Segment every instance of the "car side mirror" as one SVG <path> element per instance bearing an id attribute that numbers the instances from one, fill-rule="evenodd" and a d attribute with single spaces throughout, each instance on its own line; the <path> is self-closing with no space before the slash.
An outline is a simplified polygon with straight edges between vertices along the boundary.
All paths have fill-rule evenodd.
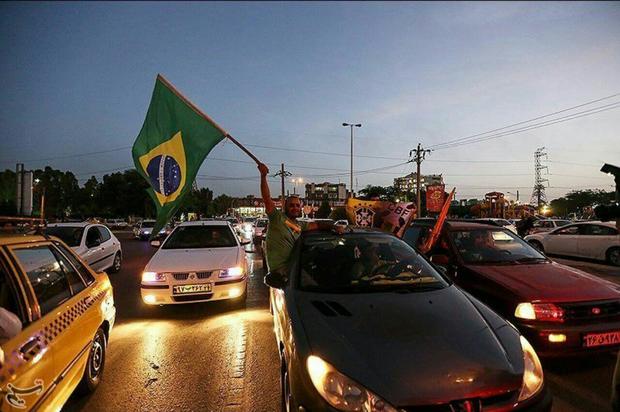
<path id="1" fill-rule="evenodd" d="M 161 241 L 159 240 L 154 240 L 150 242 L 151 246 L 156 247 L 160 247 L 161 245 Z"/>
<path id="2" fill-rule="evenodd" d="M 430 257 L 430 261 L 435 264 L 441 266 L 446 266 L 448 265 L 450 261 L 448 256 L 443 254 L 435 254 L 437 255 L 433 255 Z"/>
<path id="3" fill-rule="evenodd" d="M 268 286 L 272 288 L 278 289 L 282 289 L 286 286 L 288 282 L 288 278 L 285 277 L 278 273 L 270 272 L 268 272 L 264 278 L 264 283 Z"/>

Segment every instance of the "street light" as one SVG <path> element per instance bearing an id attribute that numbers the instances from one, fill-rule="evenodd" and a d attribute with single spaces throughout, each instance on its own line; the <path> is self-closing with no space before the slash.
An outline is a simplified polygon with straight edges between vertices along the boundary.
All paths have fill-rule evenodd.
<path id="1" fill-rule="evenodd" d="M 363 126 L 360 124 L 356 124 L 342 123 L 342 126 L 346 127 L 350 127 L 351 135 L 351 157 L 350 188 L 350 197 L 353 197 L 353 128 L 355 127 L 359 127 Z"/>
<path id="2" fill-rule="evenodd" d="M 297 183 L 303 184 L 303 178 L 294 178 L 293 177 L 292 182 L 294 185 L 294 189 L 293 194 L 296 194 L 296 189 Z"/>

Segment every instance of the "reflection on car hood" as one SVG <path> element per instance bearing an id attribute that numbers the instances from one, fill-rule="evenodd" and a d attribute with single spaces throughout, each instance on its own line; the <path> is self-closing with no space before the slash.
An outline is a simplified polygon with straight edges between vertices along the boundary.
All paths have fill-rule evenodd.
<path id="1" fill-rule="evenodd" d="M 476 272 L 506 287 L 527 300 L 538 300 L 550 302 L 569 302 L 614 299 L 620 299 L 620 292 L 617 285 L 577 269 L 553 262 L 534 264 L 479 265 L 466 265 L 466 269 Z"/>
<path id="2" fill-rule="evenodd" d="M 509 333 L 496 333 L 492 329 L 472 303 L 459 289 L 455 286 L 431 292 L 354 294 L 324 294 L 299 292 L 296 298 L 299 315 L 312 352 L 320 356 L 339 370 L 396 406 L 424 405 L 480 396 L 485 397 L 520 389 L 523 367 L 522 354 L 517 333 L 501 319 L 497 329 Z"/>
<path id="3" fill-rule="evenodd" d="M 159 249 L 146 266 L 145 271 L 168 272 L 197 271 L 221 269 L 235 266 L 238 264 L 239 252 L 239 247 L 231 247 L 227 248 L 197 249 Z"/>

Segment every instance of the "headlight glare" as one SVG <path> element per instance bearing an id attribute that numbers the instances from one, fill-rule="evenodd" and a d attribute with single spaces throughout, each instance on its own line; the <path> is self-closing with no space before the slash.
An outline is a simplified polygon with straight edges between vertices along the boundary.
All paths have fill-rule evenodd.
<path id="1" fill-rule="evenodd" d="M 166 277 L 165 273 L 160 273 L 146 271 L 142 273 L 142 282 L 162 282 L 166 281 Z"/>
<path id="2" fill-rule="evenodd" d="M 523 319 L 535 320 L 536 318 L 534 308 L 532 304 L 528 302 L 523 302 L 525 303 L 519 303 L 516 308 L 515 311 L 515 317 Z"/>
<path id="3" fill-rule="evenodd" d="M 521 345 L 523 350 L 524 362 L 524 368 L 523 381 L 518 400 L 520 402 L 530 398 L 538 393 L 542 389 L 543 383 L 543 370 L 539 359 L 533 348 L 527 340 L 522 336 L 520 336 Z"/>
<path id="4" fill-rule="evenodd" d="M 220 273 L 219 277 L 235 277 L 243 275 L 244 270 L 242 266 L 237 266 L 235 267 L 229 268 L 224 270 Z"/>
<path id="5" fill-rule="evenodd" d="M 339 372 L 332 366 L 317 356 L 312 355 L 307 358 L 307 369 L 313 384 L 321 396 L 333 407 L 342 411 L 368 411 L 377 412 L 381 411 L 390 412 L 397 412 L 396 409 L 388 404 L 382 399 L 356 382 Z"/>

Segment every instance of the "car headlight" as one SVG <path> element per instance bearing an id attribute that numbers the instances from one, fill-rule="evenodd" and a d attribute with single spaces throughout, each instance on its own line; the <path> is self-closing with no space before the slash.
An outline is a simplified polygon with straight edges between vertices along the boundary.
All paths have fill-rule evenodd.
<path id="1" fill-rule="evenodd" d="M 532 397 L 540 391 L 543 385 L 543 370 L 539 359 L 531 344 L 522 336 L 520 336 L 520 340 L 523 351 L 524 361 L 524 366 L 523 381 L 518 400 L 520 402 Z"/>
<path id="2" fill-rule="evenodd" d="M 354 381 L 337 371 L 334 367 L 317 356 L 312 355 L 307 358 L 307 369 L 313 384 L 321 396 L 333 407 L 342 411 L 362 411 L 377 412 L 381 411 L 392 412 L 398 411 L 381 398 Z"/>
<path id="3" fill-rule="evenodd" d="M 243 267 L 239 266 L 229 268 L 221 271 L 219 277 L 234 277 L 243 275 L 244 271 Z"/>
<path id="4" fill-rule="evenodd" d="M 142 273 L 142 282 L 162 282 L 166 281 L 166 274 L 164 273 L 150 272 L 146 271 Z"/>

